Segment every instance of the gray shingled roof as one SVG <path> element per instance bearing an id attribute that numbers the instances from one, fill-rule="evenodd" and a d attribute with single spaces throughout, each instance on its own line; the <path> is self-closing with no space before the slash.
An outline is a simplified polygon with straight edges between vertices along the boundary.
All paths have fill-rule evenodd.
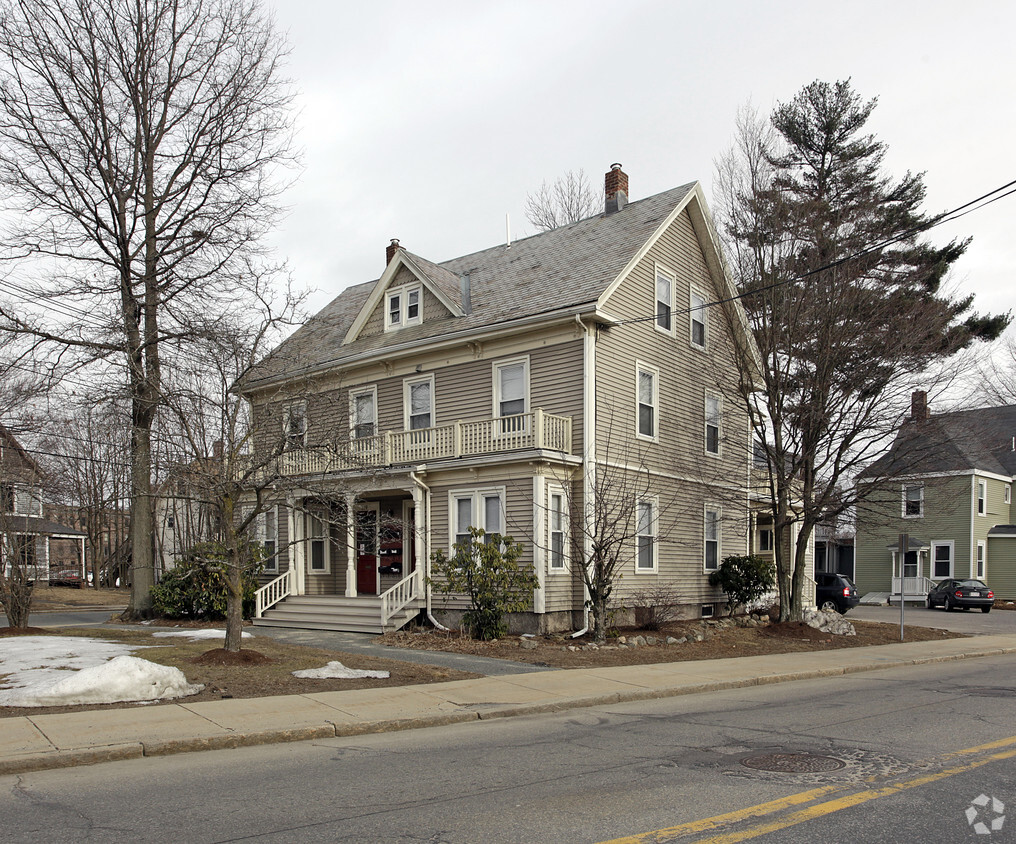
<path id="1" fill-rule="evenodd" d="M 626 205 L 621 211 L 597 216 L 513 242 L 436 264 L 410 253 L 411 259 L 455 301 L 460 301 L 459 277 L 469 273 L 472 313 L 463 316 L 432 319 L 397 332 L 363 337 L 343 346 L 343 339 L 378 280 L 349 287 L 277 348 L 246 380 L 248 385 L 282 376 L 318 371 L 381 349 L 456 332 L 502 325 L 523 318 L 576 311 L 595 302 L 636 253 L 696 184 L 691 183 Z"/>
<path id="2" fill-rule="evenodd" d="M 890 451 L 874 463 L 864 472 L 864 476 L 910 473 L 927 473 L 931 474 L 974 469 L 1009 476 L 1016 475 L 1016 453 L 1013 449 L 1013 439 L 1016 435 L 1016 405 L 935 414 L 923 423 L 907 422 L 899 433 Z"/>
<path id="3" fill-rule="evenodd" d="M 5 515 L 0 522 L 0 531 L 15 533 L 55 535 L 70 537 L 83 537 L 87 534 L 83 531 L 42 518 L 18 515 Z"/>

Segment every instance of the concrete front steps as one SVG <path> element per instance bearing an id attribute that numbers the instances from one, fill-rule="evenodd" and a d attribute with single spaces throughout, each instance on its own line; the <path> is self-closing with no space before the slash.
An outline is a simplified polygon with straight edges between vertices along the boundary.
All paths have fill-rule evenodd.
<path id="1" fill-rule="evenodd" d="M 313 596 L 305 595 L 288 597 L 265 612 L 264 617 L 254 620 L 254 626 L 267 626 L 381 634 L 387 629 L 381 624 L 381 601 L 379 597 L 369 596 L 350 598 L 339 596 Z M 387 630 L 399 630 L 417 615 L 421 605 L 412 603 L 388 621 Z"/>

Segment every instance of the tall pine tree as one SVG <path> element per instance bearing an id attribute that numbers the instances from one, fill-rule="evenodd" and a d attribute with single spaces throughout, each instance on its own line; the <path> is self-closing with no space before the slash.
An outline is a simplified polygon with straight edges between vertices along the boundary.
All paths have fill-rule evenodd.
<path id="1" fill-rule="evenodd" d="M 861 99 L 847 81 L 809 83 L 788 103 L 778 105 L 767 123 L 748 111 L 741 114 L 734 148 L 718 162 L 717 218 L 761 357 L 761 370 L 752 377 L 749 359 L 742 360 L 739 399 L 748 406 L 756 438 L 767 457 L 769 501 L 777 540 L 775 547 L 782 620 L 800 619 L 808 551 L 815 525 L 863 505 L 851 478 L 884 447 L 885 437 L 900 424 L 912 386 L 935 366 L 977 340 L 995 339 L 1009 323 L 1010 315 L 985 317 L 971 313 L 972 297 L 954 298 L 942 286 L 949 269 L 964 253 L 969 239 L 934 247 L 923 234 L 935 220 L 920 209 L 926 194 L 922 175 L 909 173 L 896 180 L 884 171 L 886 145 L 865 130 L 877 101 Z"/>

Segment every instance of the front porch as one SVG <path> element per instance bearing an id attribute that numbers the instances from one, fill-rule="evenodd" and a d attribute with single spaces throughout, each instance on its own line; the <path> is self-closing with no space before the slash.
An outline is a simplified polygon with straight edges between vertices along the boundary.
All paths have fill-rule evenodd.
<path id="1" fill-rule="evenodd" d="M 255 625 L 299 627 L 373 633 L 400 628 L 414 618 L 424 602 L 425 544 L 417 525 L 424 525 L 424 493 L 408 476 L 389 479 L 392 484 L 406 483 L 413 489 L 395 488 L 329 496 L 324 491 L 290 495 L 287 501 L 286 570 L 255 592 Z"/>
<path id="2" fill-rule="evenodd" d="M 942 561 L 932 562 L 931 557 L 931 548 L 928 543 L 911 536 L 908 541 L 910 547 L 901 557 L 898 545 L 888 546 L 892 559 L 892 571 L 890 591 L 886 599 L 889 604 L 898 603 L 902 600 L 906 602 L 921 603 L 925 602 L 933 581 L 931 577 L 933 565 L 940 565 Z"/>

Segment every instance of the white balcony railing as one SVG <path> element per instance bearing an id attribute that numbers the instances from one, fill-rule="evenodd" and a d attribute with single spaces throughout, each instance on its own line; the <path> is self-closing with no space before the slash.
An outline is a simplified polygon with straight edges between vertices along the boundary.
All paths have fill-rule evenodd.
<path id="1" fill-rule="evenodd" d="M 352 440 L 339 448 L 308 448 L 286 452 L 278 459 L 278 472 L 283 475 L 320 474 L 329 472 L 394 465 L 420 463 L 441 459 L 490 454 L 537 448 L 558 451 L 570 454 L 572 449 L 572 417 L 551 415 L 537 409 L 530 413 L 473 421 L 457 421 L 449 425 L 385 433 Z"/>

